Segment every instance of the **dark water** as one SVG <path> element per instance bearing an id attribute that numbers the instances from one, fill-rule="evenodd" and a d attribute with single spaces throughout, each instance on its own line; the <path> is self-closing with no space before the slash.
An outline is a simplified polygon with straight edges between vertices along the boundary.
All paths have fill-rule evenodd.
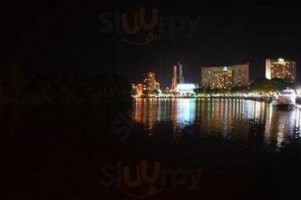
<path id="1" fill-rule="evenodd" d="M 258 134 L 262 135 L 262 144 L 277 150 L 287 143 L 300 136 L 301 116 L 301 111 L 297 108 L 293 110 L 281 110 L 274 107 L 270 104 L 249 100 L 236 100 L 215 99 L 211 100 L 199 99 L 176 99 L 172 100 L 168 99 L 138 99 L 134 102 L 133 109 L 133 118 L 142 125 L 145 131 L 150 135 L 156 134 L 161 130 L 160 127 L 165 125 L 164 131 L 173 135 L 171 142 L 180 143 L 182 132 L 187 133 L 208 136 L 214 135 L 225 139 L 238 141 L 241 145 L 249 146 L 252 141 L 250 141 L 250 136 Z"/>
<path id="2" fill-rule="evenodd" d="M 293 199 L 298 192 L 298 183 L 301 177 L 301 141 L 300 137 L 301 119 L 301 112 L 299 107 L 292 110 L 281 110 L 267 103 L 249 100 L 203 99 L 137 99 L 133 104 L 132 118 L 139 124 L 152 142 L 148 152 L 156 159 L 180 163 L 180 166 L 195 166 L 204 170 L 204 177 L 201 178 L 199 187 L 196 192 L 200 197 L 216 199 Z"/>
<path id="3" fill-rule="evenodd" d="M 195 166 L 204 170 L 204 174 L 196 191 L 196 196 L 213 199 L 294 199 L 298 192 L 298 183 L 301 177 L 301 139 L 300 135 L 301 117 L 300 107 L 293 110 L 281 110 L 267 103 L 249 100 L 201 99 L 137 99 L 133 104 L 132 118 L 141 126 L 148 137 L 154 140 L 149 149 L 155 159 L 176 161 L 181 166 Z"/>
<path id="4" fill-rule="evenodd" d="M 294 195 L 299 194 L 299 181 L 301 177 L 301 141 L 300 136 L 301 114 L 299 109 L 289 111 L 275 109 L 271 105 L 260 102 L 239 100 L 209 100 L 195 99 L 153 100 L 139 99 L 132 104 L 132 118 L 121 115 L 114 135 L 110 133 L 111 125 L 119 116 L 119 112 L 125 112 L 113 105 L 108 109 L 100 108 L 75 106 L 44 109 L 27 109 L 22 112 L 15 108 L 1 109 L 0 132 L 2 137 L 0 141 L 1 156 L 4 169 L 0 175 L 5 186 L 2 189 L 0 199 L 69 199 L 101 199 L 105 196 L 115 199 L 130 199 L 148 195 L 148 191 L 156 191 L 150 195 L 156 199 L 165 199 L 169 198 L 190 199 L 295 199 Z M 120 167 L 131 166 L 142 166 L 142 160 L 151 163 L 160 163 L 160 181 L 152 183 L 144 182 L 136 187 L 128 187 L 120 174 Z M 119 135 L 132 135 L 120 143 Z M 165 176 L 168 171 L 167 181 L 161 182 Z M 133 177 L 138 174 L 133 167 Z M 192 182 L 196 184 L 191 191 Z M 197 176 L 197 181 L 191 181 Z"/>

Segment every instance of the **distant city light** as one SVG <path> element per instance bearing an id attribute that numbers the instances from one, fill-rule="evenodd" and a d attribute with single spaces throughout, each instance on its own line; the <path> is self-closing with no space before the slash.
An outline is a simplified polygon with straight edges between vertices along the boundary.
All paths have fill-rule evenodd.
<path id="1" fill-rule="evenodd" d="M 223 69 L 223 71 L 228 71 L 228 67 L 225 66 Z"/>
<path id="2" fill-rule="evenodd" d="M 182 93 L 194 93 L 194 89 L 197 87 L 193 84 L 177 84 L 177 92 Z"/>
<path id="3" fill-rule="evenodd" d="M 278 61 L 278 62 L 283 63 L 284 61 L 284 59 L 283 58 L 279 58 Z"/>

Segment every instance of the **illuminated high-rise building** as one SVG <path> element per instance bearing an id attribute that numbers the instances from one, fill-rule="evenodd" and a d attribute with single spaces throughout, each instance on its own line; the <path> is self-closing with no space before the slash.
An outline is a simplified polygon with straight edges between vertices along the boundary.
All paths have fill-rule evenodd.
<path id="1" fill-rule="evenodd" d="M 171 90 L 175 91 L 177 86 L 177 68 L 176 64 L 173 68 L 173 72 L 172 83 Z"/>
<path id="2" fill-rule="evenodd" d="M 296 81 L 296 62 L 294 61 L 290 61 L 279 58 L 278 60 L 266 59 L 266 78 L 270 80 L 276 78 L 282 79 L 288 82 L 293 83 Z"/>
<path id="3" fill-rule="evenodd" d="M 149 72 L 144 74 L 143 75 L 143 94 L 148 95 L 154 94 L 156 91 L 160 90 L 160 85 L 156 80 L 155 73 L 151 72 Z"/>
<path id="4" fill-rule="evenodd" d="M 210 67 L 202 67 L 201 70 L 201 75 L 202 87 L 213 89 L 230 89 L 236 86 L 244 86 L 248 85 L 249 81 L 249 63 L 245 64 L 237 65 L 230 66 Z"/>
<path id="5" fill-rule="evenodd" d="M 183 65 L 179 63 L 178 62 L 179 74 L 178 83 L 180 84 L 184 84 L 185 83 L 183 73 Z"/>
<path id="6" fill-rule="evenodd" d="M 177 89 L 177 85 L 180 84 L 184 84 L 185 82 L 183 72 L 183 65 L 179 63 L 173 67 L 173 74 L 172 81 L 172 85 L 171 87 L 172 91 L 176 91 Z"/>
<path id="7" fill-rule="evenodd" d="M 141 96 L 143 95 L 143 85 L 141 84 L 136 85 L 136 89 L 135 87 L 136 91 L 136 95 Z"/>

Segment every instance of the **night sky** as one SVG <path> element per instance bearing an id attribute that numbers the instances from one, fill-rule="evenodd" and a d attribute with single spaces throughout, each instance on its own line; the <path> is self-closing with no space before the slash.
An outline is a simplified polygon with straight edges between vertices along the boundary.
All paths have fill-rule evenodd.
<path id="1" fill-rule="evenodd" d="M 202 3 L 187 0 L 159 1 L 118 1 L 114 2 L 110 1 L 82 2 L 53 1 L 16 3 L 12 1 L 3 2 L 0 9 L 1 25 L 1 38 L 0 53 L 2 57 L 6 57 L 31 70 L 51 70 L 68 67 L 74 67 L 93 72 L 111 71 L 120 73 L 134 83 L 139 80 L 139 76 L 142 72 L 151 71 L 155 72 L 163 87 L 170 86 L 172 66 L 179 61 L 184 64 L 184 73 L 187 82 L 200 83 L 200 66 L 230 65 L 250 62 L 251 80 L 264 77 L 265 58 L 276 58 L 280 57 L 297 60 L 298 66 L 298 77 L 300 81 L 301 45 L 301 6 L 285 1 L 255 1 L 248 3 L 241 1 L 210 1 Z M 101 29 L 102 25 L 100 15 L 104 12 L 116 11 L 131 12 L 139 11 L 140 6 L 149 9 L 158 8 L 162 18 L 169 20 L 184 18 L 195 19 L 199 17 L 198 25 L 193 35 L 188 37 L 189 27 L 184 27 L 183 32 L 173 34 L 170 30 L 170 24 L 166 25 L 163 33 L 153 30 L 156 34 L 160 35 L 160 39 L 145 45 L 137 45 L 129 44 L 122 39 L 129 38 L 133 41 L 140 41 L 144 36 L 144 31 L 139 35 L 127 35 L 122 32 L 103 33 Z"/>

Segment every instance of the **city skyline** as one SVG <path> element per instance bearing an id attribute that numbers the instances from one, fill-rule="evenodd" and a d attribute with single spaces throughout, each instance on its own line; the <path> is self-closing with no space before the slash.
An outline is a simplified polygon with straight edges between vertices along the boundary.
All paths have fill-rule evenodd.
<path id="1" fill-rule="evenodd" d="M 256 80 L 262 79 L 265 78 L 270 79 L 272 78 L 267 78 L 267 61 L 273 61 L 277 63 L 281 60 L 286 63 L 293 63 L 294 69 L 294 75 L 295 81 L 292 82 L 295 83 L 299 83 L 299 78 L 300 78 L 297 74 L 299 70 L 297 61 L 292 60 L 288 60 L 284 58 L 268 58 L 264 59 L 265 63 L 261 67 L 262 70 L 264 70 L 261 74 L 261 75 L 255 78 L 251 78 L 255 76 L 250 73 L 250 63 L 239 65 L 241 64 L 225 65 L 227 64 L 216 66 L 208 66 L 206 67 L 202 66 L 198 67 L 199 69 L 199 74 L 200 74 L 196 81 L 185 81 L 189 83 L 198 84 L 204 86 L 204 81 L 205 76 L 202 75 L 202 68 L 204 68 L 210 70 L 214 70 L 214 69 L 223 71 L 224 67 L 231 68 L 236 68 L 242 66 L 247 65 L 247 70 L 243 76 L 247 78 L 245 83 L 245 81 L 240 84 L 242 86 L 246 85 L 246 84 Z M 161 88 L 168 88 L 172 89 L 174 85 L 175 88 L 177 82 L 174 82 L 174 76 L 176 75 L 178 76 L 178 72 L 179 72 L 177 67 L 179 63 L 178 63 L 171 67 L 170 68 L 170 73 L 166 74 L 163 76 L 158 73 L 154 72 L 157 70 L 154 70 L 153 73 L 157 74 L 157 77 L 161 77 L 162 78 L 157 80 L 161 83 Z M 185 78 L 189 79 L 187 80 L 192 80 L 190 76 L 186 72 L 183 64 L 179 64 L 182 66 L 182 74 L 185 74 Z M 166 85 L 162 84 L 168 82 L 167 77 L 171 77 L 171 87 L 167 83 Z M 140 81 L 136 81 L 137 84 Z M 177 77 L 176 77 L 177 80 L 179 78 Z M 238 84 L 233 84 L 236 85 L 240 85 Z M 184 81 L 184 77 L 183 75 L 183 79 Z M 273 77 L 276 78 L 278 77 Z"/>

